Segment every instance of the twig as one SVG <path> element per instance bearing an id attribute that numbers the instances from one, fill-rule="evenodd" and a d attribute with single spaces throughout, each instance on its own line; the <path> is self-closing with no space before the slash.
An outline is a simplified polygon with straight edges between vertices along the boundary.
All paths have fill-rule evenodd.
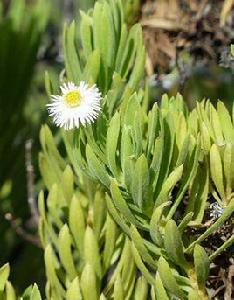
<path id="1" fill-rule="evenodd" d="M 232 236 L 231 236 L 228 240 L 224 242 L 224 244 L 220 247 L 209 257 L 210 261 L 214 260 L 214 258 L 215 258 L 220 254 L 227 248 L 231 246 L 234 242 L 234 235 Z"/>
<path id="2" fill-rule="evenodd" d="M 19 236 L 23 238 L 25 240 L 31 243 L 40 248 L 42 248 L 42 246 L 40 240 L 38 236 L 27 233 L 23 228 L 19 225 L 17 220 L 13 218 L 12 214 L 11 213 L 7 213 L 6 215 L 5 213 L 5 219 L 9 221 L 11 225 L 11 226 Z"/>
<path id="3" fill-rule="evenodd" d="M 233 285 L 232 284 L 232 279 L 234 276 L 234 265 L 232 265 L 229 267 L 228 276 L 226 281 L 226 285 L 224 297 L 225 300 L 228 300 L 232 298 Z"/>
<path id="4" fill-rule="evenodd" d="M 32 162 L 32 146 L 33 142 L 32 139 L 30 139 L 26 141 L 25 146 L 25 163 L 27 179 L 27 186 L 28 202 L 31 214 L 31 220 L 34 226 L 35 224 L 35 227 L 38 223 L 39 216 L 37 207 L 36 202 L 34 188 L 34 177 L 35 179 L 34 172 L 34 168 Z"/>

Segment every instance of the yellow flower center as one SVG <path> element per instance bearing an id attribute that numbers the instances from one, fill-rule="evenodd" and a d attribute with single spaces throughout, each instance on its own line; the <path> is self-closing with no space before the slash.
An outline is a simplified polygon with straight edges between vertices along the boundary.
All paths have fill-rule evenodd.
<path id="1" fill-rule="evenodd" d="M 71 91 L 66 94 L 64 98 L 65 98 L 65 101 L 68 106 L 73 107 L 79 106 L 81 102 L 81 96 L 79 91 L 77 90 L 73 90 L 75 91 Z"/>

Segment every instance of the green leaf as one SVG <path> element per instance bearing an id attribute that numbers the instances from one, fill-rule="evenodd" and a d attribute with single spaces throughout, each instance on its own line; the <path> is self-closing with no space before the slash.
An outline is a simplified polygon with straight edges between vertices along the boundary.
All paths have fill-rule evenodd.
<path id="1" fill-rule="evenodd" d="M 175 296 L 179 297 L 181 299 L 185 299 L 185 296 L 182 290 L 177 283 L 175 278 L 169 266 L 169 265 L 163 257 L 160 257 L 159 261 L 158 262 L 158 271 L 164 287 L 171 293 Z"/>
<path id="2" fill-rule="evenodd" d="M 117 229 L 116 224 L 108 214 L 105 226 L 106 226 L 105 237 L 105 243 L 103 253 L 103 259 L 104 271 L 107 271 L 110 265 L 112 257 L 114 253 L 115 248 L 115 244 L 117 236 Z"/>
<path id="3" fill-rule="evenodd" d="M 196 175 L 198 166 L 198 161 L 200 152 L 200 148 L 199 145 L 194 144 L 196 145 L 192 145 L 192 147 L 191 154 L 187 160 L 188 167 L 186 168 L 185 169 L 180 187 L 173 204 L 167 216 L 167 220 L 171 219 L 183 199 L 184 196 L 191 183 Z"/>
<path id="4" fill-rule="evenodd" d="M 96 238 L 99 240 L 102 228 L 103 228 L 106 217 L 107 212 L 106 207 L 105 195 L 104 193 L 97 190 L 97 191 L 94 198 L 93 205 L 93 227 Z"/>
<path id="5" fill-rule="evenodd" d="M 149 177 L 148 162 L 143 153 L 137 160 L 135 166 L 135 171 L 133 175 L 132 194 L 135 204 L 142 209 L 146 206 L 146 203 L 143 203 L 144 199 L 148 199 L 149 181 Z M 151 205 L 148 202 L 147 205 Z"/>
<path id="6" fill-rule="evenodd" d="M 49 74 L 46 70 L 45 75 L 45 89 L 48 97 L 49 97 L 51 96 L 53 92 L 52 85 Z"/>
<path id="7" fill-rule="evenodd" d="M 155 140 L 153 156 L 152 161 L 150 166 L 150 170 L 155 174 L 150 177 L 152 177 L 151 181 L 153 181 L 154 185 L 155 186 L 157 182 L 160 169 L 162 161 L 163 153 L 163 146 L 164 142 L 163 137 L 157 137 Z"/>
<path id="8" fill-rule="evenodd" d="M 155 142 L 156 132 L 157 126 L 159 121 L 158 118 L 158 107 L 157 103 L 155 103 L 151 111 L 149 111 L 148 118 L 148 131 L 147 140 L 148 138 L 147 145 L 147 156 L 148 158 L 151 152 Z"/>
<path id="9" fill-rule="evenodd" d="M 123 286 L 125 293 L 125 298 L 128 299 L 132 295 L 135 283 L 136 275 L 136 265 L 132 254 L 130 242 L 127 239 L 124 244 L 124 247 L 121 254 L 119 267 L 121 267 L 121 278 L 123 285 Z"/>
<path id="10" fill-rule="evenodd" d="M 196 290 L 192 289 L 191 288 L 191 292 L 190 290 L 188 297 L 188 300 L 200 300 L 201 299 L 198 294 Z"/>
<path id="11" fill-rule="evenodd" d="M 40 292 L 37 285 L 35 284 L 34 283 L 30 297 L 30 300 L 40 300 L 42 299 L 40 293 Z"/>
<path id="12" fill-rule="evenodd" d="M 160 229 L 160 221 L 161 221 L 164 208 L 171 204 L 171 202 L 167 202 L 162 204 L 154 210 L 153 214 L 150 221 L 150 234 L 152 239 L 159 247 L 163 247 L 163 240 L 162 235 Z"/>
<path id="13" fill-rule="evenodd" d="M 122 196 L 122 195 L 115 179 L 111 179 L 111 183 L 110 188 L 111 194 L 115 205 L 120 212 L 125 216 L 126 220 L 130 223 L 137 224 L 137 222 L 134 216 L 130 210 L 126 202 Z"/>
<path id="14" fill-rule="evenodd" d="M 92 266 L 92 268 L 95 272 L 97 276 L 97 277 L 101 279 L 102 274 L 101 263 L 101 259 L 99 251 L 98 243 L 94 234 L 93 230 L 88 226 L 85 233 L 84 244 L 85 254 L 84 252 L 85 258 L 85 260 L 88 265 Z"/>
<path id="15" fill-rule="evenodd" d="M 197 279 L 198 284 L 200 288 L 205 289 L 206 283 L 207 278 L 208 278 L 210 266 L 209 258 L 204 248 L 197 244 L 196 245 L 194 249 L 194 260 L 196 273 Z"/>
<path id="16" fill-rule="evenodd" d="M 131 225 L 130 230 L 130 234 L 132 241 L 133 241 L 136 248 L 144 261 L 148 263 L 151 267 L 156 267 L 156 264 L 154 260 L 149 253 L 144 243 L 144 241 L 140 234 L 139 233 L 134 225 Z"/>
<path id="17" fill-rule="evenodd" d="M 141 44 L 142 36 L 142 30 L 140 25 L 138 24 L 136 24 L 130 29 L 128 37 L 127 42 L 125 42 L 125 47 L 122 57 L 120 65 L 120 73 L 123 78 L 126 78 L 128 74 L 130 69 L 134 63 L 135 61 L 136 47 Z"/>
<path id="18" fill-rule="evenodd" d="M 66 300 L 82 300 L 82 296 L 80 286 L 78 277 L 76 277 L 72 282 L 68 289 L 67 290 L 66 296 Z"/>
<path id="19" fill-rule="evenodd" d="M 115 221 L 126 234 L 129 234 L 129 228 L 128 226 L 117 210 L 113 203 L 111 198 L 106 194 L 107 207 L 110 214 L 113 218 Z"/>
<path id="20" fill-rule="evenodd" d="M 81 18 L 80 27 L 80 33 L 82 45 L 86 59 L 90 56 L 93 51 L 93 45 L 92 36 L 93 32 L 92 25 L 92 18 L 90 17 L 82 11 L 80 11 Z"/>
<path id="21" fill-rule="evenodd" d="M 42 146 L 45 153 L 48 153 L 50 159 L 54 159 L 51 161 L 54 163 L 53 165 L 54 169 L 56 166 L 58 170 L 60 169 L 64 170 L 66 166 L 66 164 L 64 160 L 61 156 L 58 150 L 58 148 L 56 144 L 50 129 L 47 125 L 44 125 L 41 130 L 40 133 L 40 141 Z M 56 162 L 56 163 L 53 162 L 57 161 Z"/>
<path id="22" fill-rule="evenodd" d="M 6 286 L 6 299 L 9 300 L 15 300 L 17 299 L 16 296 L 14 289 L 9 281 L 8 283 L 7 281 Z"/>
<path id="23" fill-rule="evenodd" d="M 163 184 L 172 170 L 171 163 L 173 155 L 173 152 L 175 144 L 175 126 L 174 115 L 169 111 L 170 112 L 165 112 L 161 111 L 160 121 L 161 127 L 161 136 L 159 136 L 163 139 L 162 160 L 160 157 L 160 170 L 158 174 L 157 175 L 157 182 L 154 183 L 155 187 L 155 198 L 158 196 L 162 189 Z"/>
<path id="24" fill-rule="evenodd" d="M 217 107 L 217 112 L 219 117 L 223 132 L 226 142 L 231 143 L 233 143 L 234 139 L 234 129 L 230 114 L 229 113 L 225 106 L 223 102 L 219 101 L 218 100 Z"/>
<path id="25" fill-rule="evenodd" d="M 10 12 L 9 11 L 9 16 L 11 20 L 14 30 L 18 30 L 23 20 L 25 13 L 25 0 L 19 0 L 17 1 L 11 1 Z"/>
<path id="26" fill-rule="evenodd" d="M 155 206 L 157 207 L 163 203 L 167 201 L 169 193 L 180 179 L 181 179 L 183 172 L 183 165 L 180 166 L 175 169 L 175 170 L 171 172 L 169 176 L 163 184 L 162 189 L 155 202 Z"/>
<path id="27" fill-rule="evenodd" d="M 186 214 L 184 218 L 183 218 L 178 226 L 178 228 L 181 234 L 182 234 L 185 229 L 189 223 L 192 219 L 194 214 L 193 212 L 188 212 L 190 213 Z"/>
<path id="28" fill-rule="evenodd" d="M 147 300 L 148 290 L 148 284 L 144 277 L 142 276 L 138 278 L 136 283 L 134 299 L 137 300 Z M 163 298 L 162 300 L 164 300 Z"/>
<path id="29" fill-rule="evenodd" d="M 122 102 L 121 111 L 121 120 L 123 117 L 123 122 L 127 127 L 128 128 L 134 127 L 135 118 L 136 112 L 137 111 L 141 110 L 140 104 L 139 101 L 138 96 L 135 92 L 134 94 L 132 94 L 128 97 L 125 98 L 123 104 Z"/>
<path id="30" fill-rule="evenodd" d="M 208 153 L 210 151 L 211 143 L 210 138 L 210 134 L 205 123 L 202 123 L 201 126 L 201 137 L 202 149 L 204 149 L 204 151 Z"/>
<path id="31" fill-rule="evenodd" d="M 109 113 L 109 117 L 113 115 L 115 110 L 122 101 L 122 95 L 125 87 L 125 83 L 124 81 L 119 74 L 115 72 L 113 76 L 111 89 L 108 92 L 104 100 L 106 100 L 108 113 Z"/>
<path id="32" fill-rule="evenodd" d="M 64 267 L 68 276 L 71 281 L 77 276 L 77 272 L 74 264 L 72 250 L 71 251 L 72 242 L 68 227 L 66 224 L 62 227 L 62 228 L 59 234 L 59 256 Z"/>
<path id="33" fill-rule="evenodd" d="M 188 266 L 188 264 L 185 259 L 183 252 L 183 245 L 181 235 L 178 229 L 174 220 L 169 220 L 166 225 L 165 227 L 164 240 L 165 249 L 168 254 L 169 258 L 174 262 L 186 270 Z"/>
<path id="34" fill-rule="evenodd" d="M 169 298 L 167 294 L 165 289 L 164 288 L 162 281 L 160 277 L 159 272 L 157 272 L 156 275 L 156 284 L 155 291 L 157 299 L 164 300 L 169 300 Z"/>
<path id="35" fill-rule="evenodd" d="M 3 291 L 4 291 L 5 285 L 9 276 L 10 272 L 10 269 L 9 264 L 7 264 L 3 265 L 0 269 L 0 292 Z"/>
<path id="36" fill-rule="evenodd" d="M 142 274 L 149 283 L 154 286 L 155 285 L 155 281 L 153 277 L 146 266 L 144 264 L 139 253 L 134 245 L 133 241 L 131 244 L 133 256 L 134 256 L 135 262 L 138 268 L 141 272 Z"/>
<path id="37" fill-rule="evenodd" d="M 73 171 L 72 170 L 70 166 L 68 165 L 63 173 L 62 178 L 62 183 L 66 200 L 69 206 L 71 201 L 74 189 L 73 187 L 74 183 Z"/>
<path id="38" fill-rule="evenodd" d="M 123 24 L 121 29 L 119 45 L 118 44 L 118 49 L 115 62 L 115 66 L 116 72 L 121 73 L 121 65 L 123 58 L 124 52 L 126 48 L 126 44 L 128 35 L 127 28 L 126 24 Z"/>
<path id="39" fill-rule="evenodd" d="M 96 2 L 93 13 L 93 24 L 94 38 L 94 42 L 95 48 L 100 50 L 102 59 L 105 65 L 105 66 L 112 67 L 114 62 L 115 50 L 115 36 L 114 32 L 112 12 L 111 12 L 109 4 L 107 4 L 107 2 L 102 3 L 98 2 Z"/>
<path id="40" fill-rule="evenodd" d="M 88 58 L 87 63 L 84 70 L 84 80 L 85 80 L 91 85 L 95 84 L 97 82 L 100 71 L 100 51 L 98 50 L 94 50 L 90 55 Z"/>
<path id="41" fill-rule="evenodd" d="M 65 297 L 65 292 L 57 276 L 55 268 L 55 257 L 53 253 L 53 251 L 50 245 L 48 245 L 45 249 L 45 259 L 46 273 L 47 277 L 50 282 L 51 286 L 55 288 L 57 296 L 58 297 L 63 296 L 61 297 Z"/>
<path id="42" fill-rule="evenodd" d="M 224 182 L 223 173 L 222 163 L 221 158 L 218 147 L 215 143 L 211 146 L 210 153 L 210 165 L 211 177 L 219 193 L 223 200 L 225 200 Z"/>
<path id="43" fill-rule="evenodd" d="M 26 300 L 40 300 L 42 299 L 38 288 L 36 284 L 32 285 L 34 286 L 29 286 L 24 292 L 23 296 L 19 299 Z"/>
<path id="44" fill-rule="evenodd" d="M 231 53 L 233 57 L 234 55 L 234 45 L 231 45 Z"/>
<path id="45" fill-rule="evenodd" d="M 214 131 L 215 135 L 215 140 L 216 144 L 221 145 L 225 144 L 224 143 L 224 139 L 222 130 L 217 111 L 215 109 L 211 103 L 210 105 L 211 121 L 212 127 Z"/>
<path id="46" fill-rule="evenodd" d="M 143 76 L 145 67 L 145 49 L 143 45 L 142 44 L 142 32 L 140 29 L 139 33 L 139 37 L 136 43 L 137 47 L 138 47 L 136 51 L 135 63 L 128 82 L 128 86 L 133 90 L 137 88 Z"/>
<path id="47" fill-rule="evenodd" d="M 65 60 L 66 71 L 68 79 L 68 80 L 72 81 L 77 84 L 79 83 L 81 76 L 81 69 L 79 60 L 75 45 L 75 23 L 73 22 L 68 28 L 67 25 L 64 26 L 63 41 L 64 52 Z"/>
<path id="48" fill-rule="evenodd" d="M 191 139 L 189 135 L 186 135 L 182 144 L 181 148 L 179 149 L 179 153 L 176 164 L 177 167 L 185 163 L 185 161 L 187 157 L 189 151 L 189 147 L 191 142 Z"/>
<path id="49" fill-rule="evenodd" d="M 110 183 L 110 179 L 104 165 L 101 162 L 94 153 L 92 149 L 88 144 L 86 147 L 86 155 L 88 164 L 90 171 L 93 175 L 95 179 L 99 180 L 101 183 L 107 187 L 109 187 Z"/>
<path id="50" fill-rule="evenodd" d="M 120 131 L 120 116 L 118 112 L 116 112 L 110 122 L 107 133 L 106 146 L 106 151 L 107 159 L 109 167 L 115 178 L 119 178 L 120 172 L 116 162 L 116 153 L 117 147 Z"/>
<path id="51" fill-rule="evenodd" d="M 96 275 L 95 277 L 95 272 L 93 268 L 90 264 L 86 264 L 86 266 L 85 266 L 81 276 L 81 284 L 80 282 L 83 298 L 81 299 L 88 300 L 98 300 L 99 290 L 98 292 L 97 282 Z"/>
<path id="52" fill-rule="evenodd" d="M 124 181 L 129 189 L 131 186 L 131 180 L 132 182 L 131 174 L 133 171 L 133 163 L 131 155 L 132 155 L 133 151 L 133 147 L 130 135 L 130 131 L 128 127 L 126 126 L 125 125 L 122 131 L 121 142 L 121 149 L 120 153 L 121 157 L 121 166 L 123 173 Z"/>
<path id="53" fill-rule="evenodd" d="M 134 152 L 136 157 L 138 157 L 142 154 L 143 144 L 143 140 L 142 136 L 143 132 L 143 117 L 142 108 L 141 110 L 140 108 L 136 110 L 134 118 L 133 136 L 134 138 Z"/>
<path id="54" fill-rule="evenodd" d="M 199 224 L 203 221 L 204 212 L 208 196 L 210 179 L 209 176 L 209 170 L 206 163 L 206 165 L 204 166 L 199 167 L 195 178 L 192 185 L 190 193 L 189 201 L 186 208 L 185 214 L 189 213 L 193 213 L 193 222 L 197 224 Z"/>
<path id="55" fill-rule="evenodd" d="M 126 299 L 124 297 L 124 293 L 122 281 L 120 275 L 118 275 L 115 281 L 114 286 L 114 299 L 117 300 L 122 300 Z"/>
<path id="56" fill-rule="evenodd" d="M 225 190 L 227 197 L 228 198 L 229 198 L 232 192 L 232 171 L 232 159 L 233 161 L 232 152 L 233 152 L 232 145 L 229 143 L 227 143 L 224 150 L 223 159 L 224 174 L 226 187 Z"/>
<path id="57" fill-rule="evenodd" d="M 86 227 L 84 214 L 80 203 L 80 199 L 79 201 L 76 196 L 73 196 L 70 207 L 69 212 L 69 226 L 75 242 L 76 246 L 79 251 L 81 258 L 83 255 L 83 245 L 84 241 L 85 229 Z"/>

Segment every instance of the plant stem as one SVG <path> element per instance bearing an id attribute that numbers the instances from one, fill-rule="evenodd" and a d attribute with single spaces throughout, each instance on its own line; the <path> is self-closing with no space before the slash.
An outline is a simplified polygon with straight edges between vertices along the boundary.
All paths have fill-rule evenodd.
<path id="1" fill-rule="evenodd" d="M 190 253 L 196 244 L 201 242 L 205 239 L 212 233 L 216 230 L 221 226 L 222 226 L 225 221 L 231 216 L 234 210 L 234 199 L 231 200 L 229 204 L 226 208 L 222 216 L 209 228 L 195 241 L 185 250 L 185 253 Z"/>
<path id="2" fill-rule="evenodd" d="M 214 253 L 209 256 L 209 260 L 211 261 L 215 258 L 227 248 L 231 246 L 234 242 L 234 235 L 232 236 L 225 242 L 224 243 L 222 246 L 217 249 Z"/>

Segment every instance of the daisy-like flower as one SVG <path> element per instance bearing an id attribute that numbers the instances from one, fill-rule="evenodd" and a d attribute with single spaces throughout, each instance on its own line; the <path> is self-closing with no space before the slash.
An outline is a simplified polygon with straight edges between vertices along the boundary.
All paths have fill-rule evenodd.
<path id="1" fill-rule="evenodd" d="M 96 85 L 89 87 L 87 83 L 82 80 L 78 86 L 71 82 L 65 83 L 60 87 L 61 91 L 61 95 L 51 95 L 52 103 L 47 104 L 49 115 L 53 117 L 54 123 L 59 127 L 63 127 L 67 130 L 75 128 L 79 128 L 81 124 L 83 125 L 92 123 L 98 116 L 101 109 L 100 104 L 101 99 L 101 94 L 96 86 Z"/>

